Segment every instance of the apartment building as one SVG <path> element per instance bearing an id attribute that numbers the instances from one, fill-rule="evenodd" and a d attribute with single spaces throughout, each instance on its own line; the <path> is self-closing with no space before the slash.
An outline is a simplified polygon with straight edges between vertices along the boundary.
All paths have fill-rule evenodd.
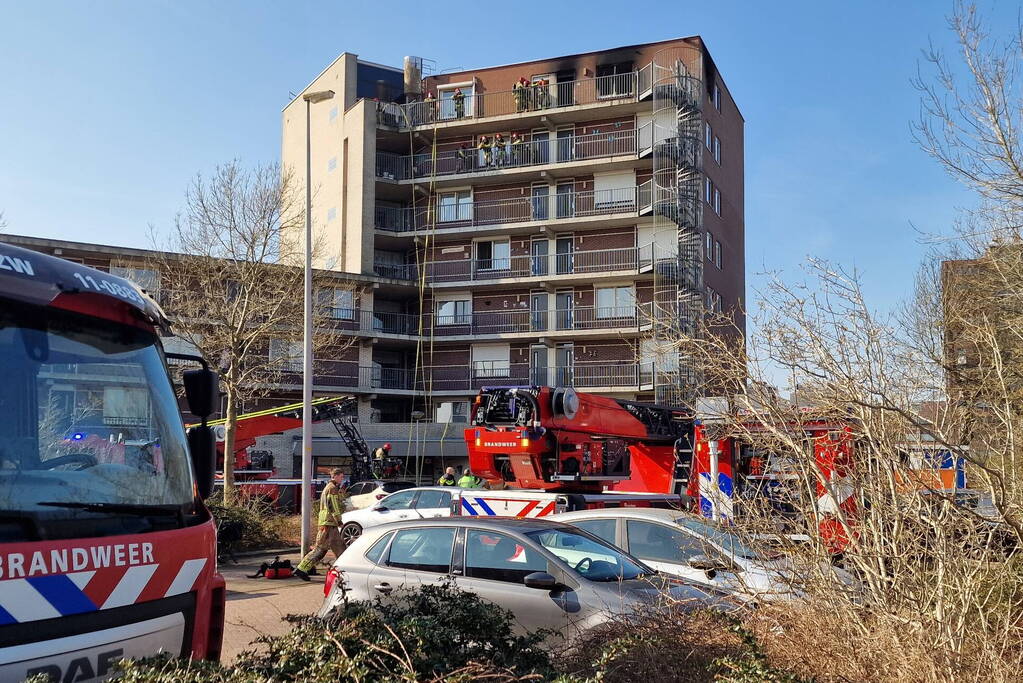
<path id="1" fill-rule="evenodd" d="M 743 118 L 700 37 L 693 37 L 514 64 L 434 74 L 425 60 L 407 56 L 401 68 L 368 63 L 346 52 L 320 74 L 282 111 L 282 161 L 287 171 L 305 179 L 308 142 L 314 226 L 336 268 L 374 279 L 352 306 L 352 327 L 361 337 L 350 361 L 360 369 L 345 389 L 361 395 L 373 420 L 408 421 L 414 416 L 442 423 L 464 421 L 472 395 L 483 385 L 534 384 L 574 386 L 582 390 L 643 400 L 684 401 L 701 382 L 701 367 L 671 347 L 678 334 L 706 333 L 709 313 L 729 314 L 740 338 L 744 328 L 744 255 Z M 334 91 L 331 99 L 307 101 L 306 94 Z"/>

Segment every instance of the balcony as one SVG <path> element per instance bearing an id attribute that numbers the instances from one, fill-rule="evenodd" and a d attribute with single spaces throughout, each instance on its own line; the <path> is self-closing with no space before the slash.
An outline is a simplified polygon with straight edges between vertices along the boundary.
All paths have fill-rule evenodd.
<path id="1" fill-rule="evenodd" d="M 500 147 L 484 149 L 470 148 L 446 148 L 433 153 L 402 155 L 386 152 L 376 152 L 376 176 L 383 180 L 398 181 L 477 174 L 492 174 L 506 170 L 574 163 L 619 157 L 637 157 L 651 149 L 653 140 L 653 126 L 648 123 L 638 129 L 626 129 L 549 139 L 524 141 L 514 145 L 508 140 Z"/>
<path id="2" fill-rule="evenodd" d="M 463 123 L 504 116 L 543 113 L 590 105 L 601 106 L 637 102 L 650 90 L 649 75 L 641 70 L 627 73 L 566 81 L 544 85 L 532 85 L 521 89 L 465 94 L 460 104 L 448 97 L 439 100 L 415 102 L 402 105 L 379 105 L 379 121 L 384 125 L 404 130 L 417 127 Z"/>
<path id="3" fill-rule="evenodd" d="M 444 285 L 455 283 L 474 283 L 526 278 L 548 280 L 552 278 L 571 279 L 578 275 L 613 275 L 634 274 L 653 266 L 655 249 L 652 245 L 605 250 L 579 251 L 557 254 L 520 255 L 483 259 L 465 259 L 425 262 L 423 267 L 427 284 Z M 375 272 L 381 276 L 414 281 L 418 276 L 419 270 L 415 264 L 400 264 L 376 263 Z"/>
<path id="4" fill-rule="evenodd" d="M 430 230 L 454 230 L 493 226 L 540 222 L 544 223 L 589 217 L 604 218 L 615 215 L 636 216 L 652 209 L 652 180 L 637 186 L 602 190 L 595 190 L 488 200 L 484 199 L 456 205 L 438 205 L 437 200 L 414 207 L 397 207 L 377 206 L 374 213 L 375 227 L 379 230 L 396 233 L 403 233 Z"/>
<path id="5" fill-rule="evenodd" d="M 478 311 L 466 315 L 433 316 L 432 334 L 435 338 L 444 339 L 455 337 L 475 338 L 488 335 L 526 334 L 535 336 L 541 334 L 546 336 L 558 332 L 620 332 L 631 328 L 636 330 L 651 323 L 652 305 L 648 303 L 632 306 L 602 307 L 574 307 L 569 309 L 545 310 Z M 431 328 L 424 327 L 424 334 L 430 335 Z"/>
<path id="6" fill-rule="evenodd" d="M 350 363 L 339 363 L 332 367 L 317 369 L 314 385 L 321 390 L 345 389 L 364 393 L 387 392 L 476 393 L 482 386 L 511 385 L 569 386 L 591 390 L 628 391 L 650 390 L 657 379 L 653 362 L 639 363 L 632 361 L 612 362 L 577 362 L 570 366 L 558 367 L 533 367 L 525 363 L 511 363 L 496 361 L 481 361 L 470 365 L 425 367 L 420 369 L 373 366 L 360 366 Z M 290 380 L 296 387 L 301 384 L 301 375 L 295 375 Z"/>
<path id="7" fill-rule="evenodd" d="M 438 367 L 430 368 L 431 390 L 435 392 L 477 392 L 482 386 L 505 385 L 532 385 L 613 390 L 641 390 L 652 388 L 654 381 L 654 364 L 629 362 L 611 363 L 577 363 L 564 367 L 532 367 L 528 364 L 489 362 L 477 362 L 470 366 Z"/>

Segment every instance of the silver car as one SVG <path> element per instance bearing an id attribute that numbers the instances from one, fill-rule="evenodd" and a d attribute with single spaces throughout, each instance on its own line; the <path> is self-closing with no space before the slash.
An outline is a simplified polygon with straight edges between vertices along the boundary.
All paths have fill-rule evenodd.
<path id="1" fill-rule="evenodd" d="M 350 600 L 388 599 L 401 589 L 448 582 L 511 611 L 519 630 L 553 629 L 568 639 L 617 615 L 625 615 L 663 603 L 731 608 L 735 604 L 721 591 L 699 587 L 673 577 L 666 577 L 620 550 L 572 526 L 545 519 L 485 519 L 456 517 L 393 523 L 367 529 L 336 561 L 331 571 L 333 583 L 319 613 L 325 617 L 346 598 Z"/>
<path id="2" fill-rule="evenodd" d="M 807 580 L 837 580 L 852 590 L 854 581 L 849 573 L 825 563 L 818 567 L 796 567 L 791 559 L 772 551 L 751 546 L 730 529 L 678 510 L 647 508 L 610 508 L 578 511 L 554 515 L 550 518 L 568 523 L 619 547 L 657 570 L 709 587 L 729 591 L 738 597 L 748 600 L 773 601 L 788 601 L 804 596 Z"/>

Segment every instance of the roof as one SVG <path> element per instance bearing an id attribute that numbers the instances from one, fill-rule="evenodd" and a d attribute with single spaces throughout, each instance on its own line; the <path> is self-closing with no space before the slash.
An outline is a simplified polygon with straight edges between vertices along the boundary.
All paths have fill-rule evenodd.
<path id="1" fill-rule="evenodd" d="M 688 514 L 681 510 L 661 508 L 639 507 L 629 507 L 625 508 L 610 508 L 581 510 L 551 515 L 554 520 L 569 523 L 578 520 L 597 518 L 640 518 L 661 521 L 673 522 L 678 518 Z"/>
<path id="2" fill-rule="evenodd" d="M 695 35 L 679 37 L 645 43 L 598 49 L 558 56 L 549 56 L 509 63 L 475 68 L 461 68 L 436 75 L 449 75 L 453 73 L 460 73 L 471 72 L 522 65 L 538 62 L 556 61 L 575 58 L 585 55 L 633 49 L 668 43 L 673 43 L 696 39 L 702 41 L 701 35 Z"/>
<path id="3" fill-rule="evenodd" d="M 60 258 L 6 243 L 0 242 L 0 297 L 39 306 L 50 305 L 60 294 L 86 294 L 105 297 L 138 311 L 152 324 L 161 327 L 167 327 L 167 319 L 159 305 L 134 283 L 126 279 Z"/>
<path id="4" fill-rule="evenodd" d="M 388 523 L 371 529 L 399 529 L 406 528 L 446 526 L 461 527 L 467 526 L 498 531 L 511 531 L 523 534 L 547 529 L 567 527 L 565 523 L 555 520 L 543 518 L 532 518 L 490 517 L 484 518 L 472 516 L 456 516 L 454 517 L 443 517 Z"/>

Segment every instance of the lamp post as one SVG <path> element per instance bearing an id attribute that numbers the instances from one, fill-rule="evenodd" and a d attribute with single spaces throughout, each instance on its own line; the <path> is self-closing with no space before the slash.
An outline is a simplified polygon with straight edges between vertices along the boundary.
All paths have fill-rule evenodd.
<path id="1" fill-rule="evenodd" d="M 313 297 L 312 280 L 312 225 L 311 200 L 311 104 L 331 99 L 335 93 L 330 90 L 307 93 L 303 97 L 306 105 L 306 203 L 304 281 L 303 361 L 302 426 L 302 485 L 301 508 L 302 515 L 301 534 L 302 554 L 308 552 L 311 545 L 311 533 L 310 516 L 312 508 L 312 419 L 313 352 L 312 345 L 312 301 Z"/>

